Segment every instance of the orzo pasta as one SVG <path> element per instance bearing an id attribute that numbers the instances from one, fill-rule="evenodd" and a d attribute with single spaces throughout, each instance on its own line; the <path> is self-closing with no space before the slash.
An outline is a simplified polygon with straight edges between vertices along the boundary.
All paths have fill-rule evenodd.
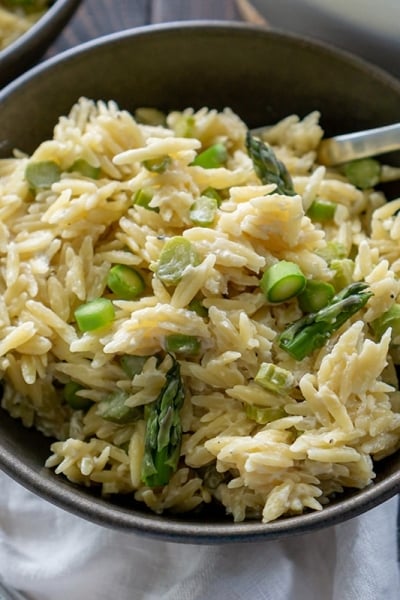
<path id="1" fill-rule="evenodd" d="M 255 517 L 267 523 L 277 517 L 320 509 L 345 488 L 363 488 L 374 480 L 374 462 L 396 451 L 400 443 L 399 396 L 395 365 L 399 358 L 400 199 L 389 203 L 374 182 L 354 185 L 343 168 L 328 169 L 317 163 L 317 147 L 323 135 L 317 112 L 303 119 L 291 115 L 267 131 L 263 142 L 251 136 L 242 120 L 230 110 L 189 109 L 164 115 L 145 109 L 132 115 L 112 102 L 96 102 L 83 98 L 55 126 L 53 138 L 43 142 L 30 157 L 17 150 L 12 158 L 0 160 L 0 365 L 4 386 L 2 405 L 12 416 L 54 438 L 46 465 L 80 485 L 99 487 L 104 495 L 127 494 L 156 511 L 189 511 L 214 499 L 237 521 Z"/>

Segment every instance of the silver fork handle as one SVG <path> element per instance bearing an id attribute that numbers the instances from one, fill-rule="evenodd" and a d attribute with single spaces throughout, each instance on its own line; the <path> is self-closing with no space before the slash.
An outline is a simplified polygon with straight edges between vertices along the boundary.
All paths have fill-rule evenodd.
<path id="1" fill-rule="evenodd" d="M 368 130 L 345 134 L 322 140 L 318 149 L 318 160 L 321 164 L 328 165 L 335 165 L 353 160 L 377 155 L 397 150 L 400 150 L 400 122 L 390 125 Z"/>
<path id="2" fill-rule="evenodd" d="M 319 163 L 328 166 L 338 165 L 347 162 L 361 158 L 370 157 L 389 152 L 400 150 L 400 123 L 395 123 L 390 125 L 362 131 L 340 135 L 322 140 L 318 148 L 317 157 Z M 251 129 L 251 134 L 260 137 L 271 128 L 268 126 Z"/>

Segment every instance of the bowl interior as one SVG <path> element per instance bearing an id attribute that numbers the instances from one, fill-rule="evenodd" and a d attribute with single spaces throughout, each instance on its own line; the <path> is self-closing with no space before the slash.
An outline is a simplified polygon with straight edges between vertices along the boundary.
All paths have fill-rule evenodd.
<path id="1" fill-rule="evenodd" d="M 345 54 L 304 39 L 237 24 L 207 26 L 200 23 L 145 28 L 114 34 L 84 45 L 48 62 L 44 68 L 40 66 L 6 90 L 2 99 L 1 121 L 4 144 L 1 150 L 3 157 L 16 145 L 28 151 L 33 149 L 51 130 L 59 115 L 65 113 L 81 94 L 96 99 L 115 99 L 124 109 L 156 105 L 165 110 L 186 106 L 213 106 L 219 108 L 229 105 L 252 126 L 267 124 L 294 112 L 303 116 L 312 110 L 321 110 L 323 127 L 328 135 L 392 122 L 399 119 L 399 83 L 382 72 Z M 22 110 L 24 93 L 29 95 L 29 110 Z"/>
<path id="2" fill-rule="evenodd" d="M 156 106 L 164 110 L 190 106 L 215 108 L 232 107 L 251 127 L 271 123 L 291 113 L 303 116 L 313 110 L 321 111 L 323 126 L 328 135 L 396 122 L 400 117 L 400 82 L 356 59 L 305 39 L 236 23 L 206 23 L 202 22 L 149 27 L 112 35 L 68 52 L 32 70 L 8 86 L 0 95 L 0 156 L 8 157 L 14 147 L 30 153 L 51 132 L 59 115 L 66 113 L 82 94 L 94 99 L 116 100 L 122 108 L 132 110 L 139 106 Z M 191 516 L 159 516 L 151 514 L 142 507 L 122 499 L 104 500 L 92 490 L 81 489 L 43 468 L 44 461 L 48 454 L 49 441 L 35 431 L 25 429 L 2 411 L 0 421 L 0 463 L 7 472 L 40 495 L 77 514 L 102 524 L 177 541 L 214 542 L 273 538 L 327 526 L 360 513 L 395 494 L 400 488 L 400 458 L 398 454 L 378 464 L 376 482 L 366 490 L 345 494 L 321 512 L 288 518 L 266 525 L 251 522 L 236 524 L 212 507 Z M 400 154 L 393 153 L 389 158 L 392 164 L 400 165 Z"/>

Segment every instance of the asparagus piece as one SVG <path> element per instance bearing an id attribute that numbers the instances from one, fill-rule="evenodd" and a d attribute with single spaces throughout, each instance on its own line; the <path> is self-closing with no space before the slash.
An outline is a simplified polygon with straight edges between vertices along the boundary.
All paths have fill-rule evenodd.
<path id="1" fill-rule="evenodd" d="M 185 271 L 189 266 L 196 266 L 200 261 L 195 247 L 188 239 L 181 236 L 173 236 L 166 241 L 161 251 L 156 269 L 156 273 L 159 279 L 166 285 L 177 285 L 182 278 Z"/>
<path id="2" fill-rule="evenodd" d="M 269 302 L 274 303 L 281 303 L 301 293 L 306 285 L 306 278 L 300 269 L 298 265 L 290 261 L 283 260 L 273 264 L 264 272 L 260 282 L 260 287 Z"/>
<path id="3" fill-rule="evenodd" d="M 287 327 L 278 338 L 278 342 L 280 347 L 297 360 L 301 360 L 312 353 L 316 349 L 322 347 L 332 334 L 336 331 L 353 315 L 365 305 L 368 299 L 372 296 L 372 292 L 367 289 L 368 285 L 362 282 L 357 282 L 349 285 L 334 296 L 332 300 L 327 306 L 316 312 L 310 313 L 296 321 Z"/>
<path id="4" fill-rule="evenodd" d="M 372 158 L 364 158 L 356 160 L 344 164 L 342 167 L 344 173 L 347 178 L 352 184 L 360 189 L 372 188 L 380 182 L 381 166 L 379 162 Z"/>
<path id="5" fill-rule="evenodd" d="M 261 140 L 254 138 L 248 130 L 246 136 L 246 145 L 248 153 L 253 162 L 254 168 L 257 175 L 263 184 L 273 183 L 277 184 L 276 193 L 290 196 L 295 194 L 291 177 L 286 167 L 275 155 L 271 147 Z"/>
<path id="6" fill-rule="evenodd" d="M 126 406 L 125 402 L 128 398 L 128 394 L 121 390 L 117 390 L 114 394 L 110 395 L 107 399 L 99 405 L 98 414 L 105 420 L 121 425 L 135 422 L 141 418 L 143 413 L 142 407 L 132 407 Z"/>
<path id="7" fill-rule="evenodd" d="M 27 164 L 25 171 L 25 176 L 30 188 L 36 192 L 45 189 L 50 189 L 53 183 L 59 181 L 61 174 L 61 168 L 57 163 L 51 160 L 37 162 L 31 161 Z"/>
<path id="8" fill-rule="evenodd" d="M 335 294 L 335 289 L 333 285 L 324 281 L 308 279 L 302 292 L 298 296 L 298 302 L 301 309 L 304 313 L 316 312 L 329 304 L 332 300 Z"/>
<path id="9" fill-rule="evenodd" d="M 390 326 L 392 329 L 392 341 L 400 335 L 400 304 L 395 303 L 389 309 L 371 323 L 372 329 L 377 338 L 380 339 L 385 332 Z"/>
<path id="10" fill-rule="evenodd" d="M 154 402 L 145 406 L 145 414 L 146 426 L 144 455 L 142 463 L 141 476 L 142 481 L 151 488 L 168 484 L 171 476 L 176 471 L 179 459 L 182 435 L 182 430 L 179 411 L 183 404 L 184 392 L 179 363 L 173 358 L 173 364 L 166 375 L 166 382 L 159 395 Z"/>
<path id="11" fill-rule="evenodd" d="M 216 143 L 200 153 L 195 158 L 191 165 L 200 166 L 207 169 L 212 168 L 217 168 L 222 167 L 227 160 L 228 154 L 226 147 L 221 143 Z"/>
<path id="12" fill-rule="evenodd" d="M 275 420 L 285 417 L 287 414 L 283 407 L 267 407 L 252 405 L 247 405 L 245 409 L 247 417 L 251 420 L 256 422 L 257 424 L 264 425 Z"/>
<path id="13" fill-rule="evenodd" d="M 270 363 L 263 362 L 260 367 L 254 379 L 254 381 L 266 389 L 272 392 L 283 395 L 294 386 L 294 378 L 291 372 L 277 365 Z"/>
<path id="14" fill-rule="evenodd" d="M 74 410 L 81 410 L 85 411 L 89 409 L 93 403 L 90 399 L 80 396 L 76 393 L 84 389 L 78 382 L 71 380 L 65 384 L 63 391 L 63 397 L 67 404 Z"/>
<path id="15" fill-rule="evenodd" d="M 130 355 L 127 354 L 120 357 L 120 364 L 125 373 L 131 378 L 132 378 L 136 375 L 141 373 L 146 362 L 150 357 L 146 356 Z"/>

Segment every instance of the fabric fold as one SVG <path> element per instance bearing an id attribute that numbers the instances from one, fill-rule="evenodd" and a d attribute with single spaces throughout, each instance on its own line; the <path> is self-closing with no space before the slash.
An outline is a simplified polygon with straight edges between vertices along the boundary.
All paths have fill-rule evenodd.
<path id="1" fill-rule="evenodd" d="M 90 600 L 177 600 L 295 600 L 360 600 L 397 600 L 400 583 L 396 526 L 398 499 L 394 498 L 358 517 L 339 525 L 289 539 L 262 542 L 200 546 L 159 541 L 129 533 L 117 532 L 85 521 L 37 497 L 4 474 L 0 474 L 1 495 L 0 502 L 0 578 L 4 584 L 25 594 L 29 600 L 70 600 L 75 597 Z"/>

